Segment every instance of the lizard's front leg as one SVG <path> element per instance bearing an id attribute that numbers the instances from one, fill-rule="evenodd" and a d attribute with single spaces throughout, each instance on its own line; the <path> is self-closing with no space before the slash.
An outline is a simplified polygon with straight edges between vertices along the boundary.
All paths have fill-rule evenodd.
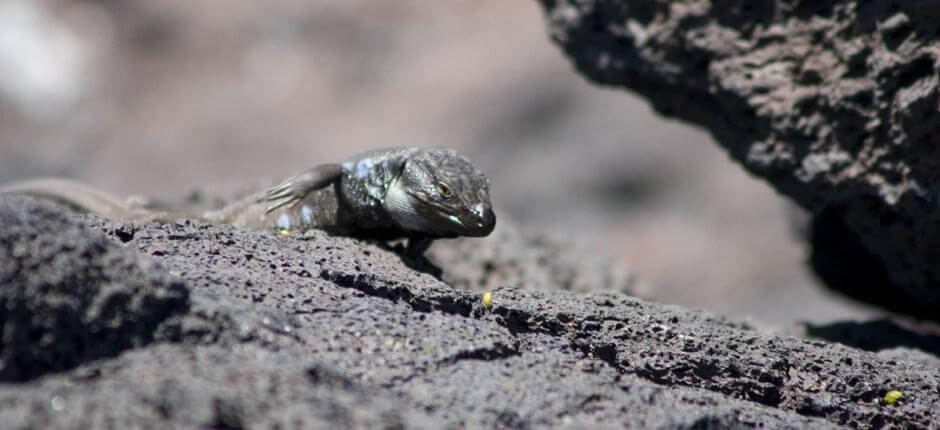
<path id="1" fill-rule="evenodd" d="M 293 207 L 303 200 L 309 193 L 325 187 L 339 179 L 342 173 L 342 167 L 337 164 L 324 164 L 315 167 L 299 175 L 290 178 L 278 185 L 268 190 L 255 201 L 269 204 L 265 211 L 269 213 L 282 207 Z"/>
<path id="2" fill-rule="evenodd" d="M 430 237 L 422 235 L 414 235 L 409 237 L 407 246 L 404 253 L 409 257 L 416 259 L 420 259 L 432 244 L 434 239 Z"/>

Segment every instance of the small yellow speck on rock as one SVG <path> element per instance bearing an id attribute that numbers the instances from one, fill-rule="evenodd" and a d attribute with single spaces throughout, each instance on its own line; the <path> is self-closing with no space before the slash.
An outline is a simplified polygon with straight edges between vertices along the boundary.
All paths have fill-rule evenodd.
<path id="1" fill-rule="evenodd" d="M 886 393 L 884 397 L 884 402 L 889 405 L 893 405 L 899 400 L 903 397 L 903 393 L 898 390 L 891 390 Z"/>
<path id="2" fill-rule="evenodd" d="M 288 229 L 281 229 L 280 231 L 280 235 L 285 236 L 289 236 L 290 234 L 290 230 Z"/>
<path id="3" fill-rule="evenodd" d="M 484 307 L 488 308 L 492 306 L 492 293 L 490 292 L 485 292 L 482 297 L 482 299 Z"/>

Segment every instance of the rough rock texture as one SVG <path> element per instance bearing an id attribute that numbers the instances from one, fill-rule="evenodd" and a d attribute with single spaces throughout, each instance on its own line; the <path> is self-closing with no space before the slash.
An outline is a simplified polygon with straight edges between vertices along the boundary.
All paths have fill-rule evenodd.
<path id="1" fill-rule="evenodd" d="M 628 88 L 648 98 L 658 111 L 707 127 L 734 159 L 812 212 L 826 212 L 825 226 L 843 232 L 841 247 L 822 246 L 818 253 L 848 251 L 859 258 L 845 262 L 842 255 L 821 256 L 813 263 L 837 265 L 822 272 L 849 271 L 862 266 L 876 277 L 856 283 L 823 274 L 824 279 L 850 294 L 901 310 L 934 318 L 940 316 L 940 195 L 938 139 L 940 131 L 937 12 L 934 2 L 916 0 L 864 1 L 765 0 L 749 2 L 710 0 L 646 1 L 630 0 L 542 0 L 552 36 L 586 77 L 600 83 Z"/>
<path id="2" fill-rule="evenodd" d="M 493 291 L 492 307 L 484 307 L 479 293 L 455 289 L 432 276 L 409 268 L 397 253 L 376 244 L 314 232 L 297 238 L 180 221 L 166 225 L 123 225 L 88 216 L 60 214 L 57 208 L 18 197 L 0 201 L 3 214 L 29 214 L 28 223 L 1 223 L 6 264 L 18 267 L 52 253 L 67 265 L 32 265 L 15 281 L 0 284 L 4 296 L 62 272 L 87 274 L 78 285 L 88 296 L 99 297 L 116 288 L 132 289 L 146 283 L 153 293 L 181 298 L 178 306 L 120 306 L 123 319 L 86 311 L 82 327 L 108 325 L 113 321 L 153 321 L 137 330 L 115 330 L 109 341 L 128 348 L 101 358 L 81 353 L 89 329 L 53 324 L 35 327 L 37 337 L 55 339 L 65 353 L 57 356 L 63 363 L 28 362 L 18 372 L 38 379 L 0 384 L 0 421 L 4 428 L 126 427 L 241 428 L 267 427 L 398 428 L 721 428 L 760 426 L 767 428 L 904 427 L 937 428 L 940 418 L 940 375 L 936 369 L 901 358 L 890 358 L 839 345 L 761 333 L 702 313 L 650 303 L 612 291 L 583 294 L 502 288 Z M 38 317 L 55 313 L 63 295 L 59 289 L 27 289 Z M 42 356 L 46 343 L 15 343 L 21 356 Z M 902 391 L 905 398 L 891 406 L 880 400 L 890 388 Z M 10 309 L 0 308 L 2 321 L 11 321 Z M 60 246 L 65 237 L 73 246 Z"/>
<path id="3" fill-rule="evenodd" d="M 429 250 L 429 259 L 441 263 L 443 280 L 455 287 L 466 290 L 485 291 L 507 286 L 522 289 L 553 290 L 565 290 L 577 292 L 591 292 L 600 289 L 617 291 L 633 295 L 642 284 L 632 273 L 607 258 L 597 257 L 583 258 L 584 255 L 591 255 L 591 250 L 581 243 L 543 234 L 525 233 L 508 222 L 500 222 L 488 239 L 464 238 L 442 242 Z"/>
<path id="4" fill-rule="evenodd" d="M 126 349 L 150 343 L 160 323 L 172 316 L 186 313 L 189 305 L 188 290 L 151 261 L 125 252 L 101 235 L 91 235 L 88 229 L 69 221 L 60 210 L 22 205 L 20 197 L 0 196 L 0 277 L 0 376 L 0 380 L 21 381 L 52 371 L 67 369 L 92 359 L 115 356 Z"/>

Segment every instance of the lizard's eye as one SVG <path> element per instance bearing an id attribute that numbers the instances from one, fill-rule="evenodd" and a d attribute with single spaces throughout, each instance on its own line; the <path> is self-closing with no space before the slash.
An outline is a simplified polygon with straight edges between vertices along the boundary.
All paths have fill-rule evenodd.
<path id="1" fill-rule="evenodd" d="M 437 185 L 437 189 L 438 191 L 441 196 L 446 198 L 451 196 L 452 192 L 450 188 L 447 184 L 440 182 Z"/>

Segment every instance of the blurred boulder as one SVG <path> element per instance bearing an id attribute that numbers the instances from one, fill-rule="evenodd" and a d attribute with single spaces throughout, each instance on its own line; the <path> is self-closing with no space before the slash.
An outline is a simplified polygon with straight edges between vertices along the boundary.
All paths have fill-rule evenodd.
<path id="1" fill-rule="evenodd" d="M 940 159 L 937 154 L 940 125 L 936 21 L 925 17 L 925 2 L 764 0 L 759 2 L 588 0 L 574 3 L 542 0 L 552 37 L 585 76 L 599 84 L 629 88 L 647 98 L 658 111 L 706 127 L 736 161 L 812 212 L 825 215 L 825 224 L 837 227 L 853 246 L 852 253 L 830 257 L 829 261 L 842 260 L 828 271 L 853 272 L 876 263 L 882 276 L 854 277 L 856 282 L 838 287 L 844 293 L 881 304 L 869 291 L 876 289 L 891 295 L 894 309 L 932 318 L 940 317 L 940 195 Z M 816 253 L 836 252 L 843 248 L 817 246 Z"/>

